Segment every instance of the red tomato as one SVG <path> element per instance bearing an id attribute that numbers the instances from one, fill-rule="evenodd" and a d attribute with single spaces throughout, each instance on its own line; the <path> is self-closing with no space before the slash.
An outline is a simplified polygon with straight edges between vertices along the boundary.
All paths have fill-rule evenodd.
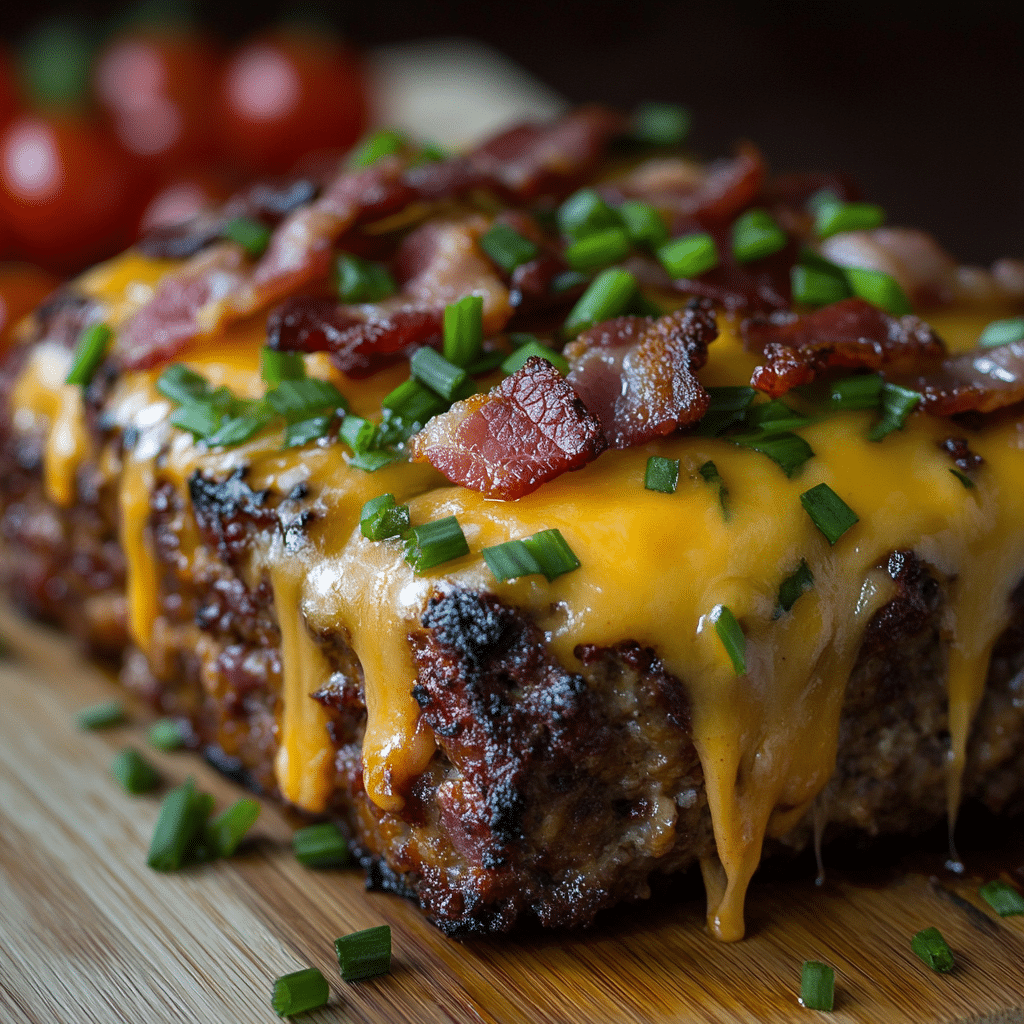
<path id="1" fill-rule="evenodd" d="M 4 351 L 10 341 L 12 328 L 26 315 L 38 306 L 59 284 L 59 280 L 37 267 L 26 264 L 9 263 L 0 265 L 0 351 Z"/>
<path id="2" fill-rule="evenodd" d="M 131 162 L 98 126 L 80 117 L 23 114 L 15 118 L 0 134 L 0 215 L 10 229 L 20 254 L 50 269 L 64 272 L 76 270 L 97 259 L 108 256 L 129 243 L 141 208 L 141 197 Z"/>
<path id="3" fill-rule="evenodd" d="M 352 53 L 339 42 L 323 34 L 278 32 L 249 41 L 235 51 L 224 70 L 217 94 L 222 120 L 222 142 L 227 156 L 248 173 L 282 173 L 291 169 L 302 155 L 320 149 L 347 149 L 359 138 L 366 124 L 366 95 L 360 67 Z"/>

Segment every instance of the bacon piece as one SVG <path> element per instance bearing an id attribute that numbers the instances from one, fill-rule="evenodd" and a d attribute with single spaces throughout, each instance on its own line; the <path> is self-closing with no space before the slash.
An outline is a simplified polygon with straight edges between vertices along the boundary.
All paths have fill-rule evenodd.
<path id="1" fill-rule="evenodd" d="M 811 382 L 819 371 L 832 366 L 878 369 L 884 366 L 905 367 L 915 360 L 940 358 L 946 353 L 942 341 L 925 322 L 912 315 L 895 318 L 859 298 L 848 298 L 805 316 L 785 314 L 771 318 L 753 317 L 742 322 L 742 333 L 747 347 L 763 354 L 768 362 L 755 368 L 750 385 L 776 398 L 795 387 Z"/>
<path id="2" fill-rule="evenodd" d="M 667 435 L 702 418 L 710 398 L 693 373 L 706 363 L 708 345 L 718 334 L 712 305 L 705 300 L 693 300 L 686 308 L 658 318 L 626 316 L 602 323 L 581 334 L 565 351 L 571 365 L 568 380 L 589 410 L 599 419 L 606 442 L 611 448 L 627 448 Z"/>
<path id="3" fill-rule="evenodd" d="M 454 405 L 449 412 L 432 419 L 408 444 L 413 461 L 428 462 L 453 482 L 502 500 L 518 499 L 566 471 L 579 468 L 596 457 L 605 447 L 601 426 L 554 367 L 540 357 L 531 357 L 518 371 L 484 395 L 475 395 Z"/>
<path id="4" fill-rule="evenodd" d="M 976 350 L 946 359 L 934 372 L 916 376 L 894 377 L 893 382 L 920 392 L 924 410 L 935 415 L 948 416 L 968 412 L 987 413 L 1024 401 L 1024 342 L 1013 342 L 1002 346 Z"/>

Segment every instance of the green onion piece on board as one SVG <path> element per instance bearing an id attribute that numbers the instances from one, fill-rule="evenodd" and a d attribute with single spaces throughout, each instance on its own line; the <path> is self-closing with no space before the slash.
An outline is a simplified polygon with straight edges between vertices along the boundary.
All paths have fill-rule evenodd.
<path id="1" fill-rule="evenodd" d="M 348 982 L 362 980 L 386 974 L 390 971 L 391 951 L 391 930 L 389 926 L 382 925 L 340 937 L 334 942 L 342 979 Z"/>
<path id="2" fill-rule="evenodd" d="M 181 749 L 186 744 L 186 738 L 179 723 L 175 719 L 165 718 L 157 721 L 151 725 L 148 731 L 149 742 L 158 749 L 167 752 Z"/>
<path id="3" fill-rule="evenodd" d="M 569 372 L 569 365 L 564 356 L 552 349 L 535 340 L 522 345 L 501 362 L 501 370 L 509 375 L 516 373 L 532 356 L 537 356 L 550 362 L 563 376 Z"/>
<path id="4" fill-rule="evenodd" d="M 741 214 L 733 224 L 732 231 L 733 254 L 738 262 L 745 263 L 759 260 L 784 248 L 788 241 L 787 235 L 766 210 L 754 209 Z"/>
<path id="5" fill-rule="evenodd" d="M 813 587 L 814 581 L 813 575 L 805 560 L 801 559 L 800 564 L 796 570 L 783 581 L 779 588 L 776 612 L 773 618 L 778 618 L 782 613 L 789 612 L 802 594 Z"/>
<path id="6" fill-rule="evenodd" d="M 305 364 L 303 354 L 296 352 L 284 352 L 265 347 L 261 349 L 260 358 L 261 379 L 267 383 L 275 385 L 286 379 L 300 379 L 306 376 Z"/>
<path id="7" fill-rule="evenodd" d="M 816 526 L 832 546 L 860 519 L 853 511 L 827 484 L 821 483 L 800 495 L 800 501 Z"/>
<path id="8" fill-rule="evenodd" d="M 746 638 L 740 625 L 731 610 L 726 605 L 719 605 L 711 612 L 711 618 L 717 634 L 731 661 L 736 675 L 743 675 L 746 671 Z"/>
<path id="9" fill-rule="evenodd" d="M 882 417 L 870 430 L 868 436 L 871 441 L 880 441 L 890 433 L 903 427 L 909 414 L 920 402 L 921 397 L 918 392 L 885 382 L 881 390 Z"/>
<path id="10" fill-rule="evenodd" d="M 618 213 L 627 235 L 634 244 L 655 248 L 663 244 L 668 239 L 668 230 L 664 220 L 656 208 L 650 204 L 637 200 L 627 200 L 618 207 Z"/>
<path id="11" fill-rule="evenodd" d="M 464 368 L 474 362 L 480 355 L 483 337 L 483 297 L 479 295 L 468 295 L 449 305 L 444 309 L 443 352 L 444 357 L 456 366 Z"/>
<path id="12" fill-rule="evenodd" d="M 631 136 L 637 141 L 643 144 L 660 147 L 672 147 L 680 145 L 688 135 L 691 127 L 692 119 L 689 110 L 677 104 L 646 102 L 637 107 L 631 119 Z"/>
<path id="13" fill-rule="evenodd" d="M 105 323 L 96 323 L 82 330 L 77 339 L 70 371 L 66 380 L 66 384 L 86 386 L 90 383 L 95 372 L 105 355 L 113 335 L 111 330 Z"/>
<path id="14" fill-rule="evenodd" d="M 341 253 L 335 259 L 333 269 L 333 282 L 335 290 L 342 302 L 349 304 L 372 303 L 378 302 L 396 293 L 398 289 L 393 277 L 383 265 L 369 261 L 348 253 Z"/>
<path id="15" fill-rule="evenodd" d="M 279 1017 L 293 1016 L 326 1005 L 330 997 L 329 986 L 323 974 L 316 968 L 308 968 L 279 977 L 275 980 L 272 995 L 272 1007 Z"/>
<path id="16" fill-rule="evenodd" d="M 840 203 L 822 203 L 816 211 L 815 232 L 819 239 L 824 239 L 838 233 L 859 230 L 869 230 L 880 226 L 886 219 L 884 210 L 879 205 L 864 203 Z"/>
<path id="17" fill-rule="evenodd" d="M 410 361 L 410 368 L 412 376 L 450 403 L 471 393 L 473 386 L 465 369 L 451 362 L 429 346 L 423 346 L 414 353 Z"/>
<path id="18" fill-rule="evenodd" d="M 783 432 L 767 436 L 762 431 L 755 434 L 739 434 L 727 436 L 726 440 L 744 447 L 757 451 L 773 460 L 783 471 L 787 477 L 791 477 L 814 455 L 814 451 L 804 439 L 795 433 Z"/>
<path id="19" fill-rule="evenodd" d="M 500 223 L 494 225 L 485 233 L 478 240 L 481 249 L 485 252 L 492 262 L 507 274 L 512 274 L 516 268 L 536 258 L 539 251 L 536 245 L 509 225 Z"/>
<path id="20" fill-rule="evenodd" d="M 818 961 L 807 961 L 802 964 L 800 994 L 799 1001 L 805 1008 L 829 1012 L 833 1010 L 835 975 L 831 967 Z"/>
<path id="21" fill-rule="evenodd" d="M 349 155 L 347 162 L 350 168 L 364 168 L 372 165 L 384 157 L 399 153 L 408 144 L 405 136 L 393 129 L 382 129 L 364 139 Z"/>
<path id="22" fill-rule="evenodd" d="M 894 316 L 902 316 L 912 312 L 911 303 L 896 280 L 891 276 L 881 271 L 863 268 L 847 267 L 844 272 L 853 294 L 878 307 Z"/>
<path id="23" fill-rule="evenodd" d="M 564 258 L 572 269 L 582 272 L 592 272 L 623 260 L 630 252 L 631 244 L 626 232 L 620 227 L 611 227 L 581 237 L 572 242 L 565 250 Z"/>
<path id="24" fill-rule="evenodd" d="M 482 548 L 481 553 L 489 569 L 499 582 L 504 582 L 510 579 L 541 573 L 541 568 L 527 547 L 524 541 L 516 539 L 494 546 Z"/>
<path id="25" fill-rule="evenodd" d="M 296 831 L 291 839 L 295 858 L 306 867 L 319 869 L 345 867 L 350 861 L 349 848 L 344 836 L 334 823 L 326 822 L 305 827 Z"/>
<path id="26" fill-rule="evenodd" d="M 621 315 L 629 305 L 637 291 L 637 282 L 631 273 L 618 268 L 611 268 L 601 272 L 590 285 L 570 312 L 563 329 L 567 335 L 574 336 L 597 323 Z"/>
<path id="27" fill-rule="evenodd" d="M 980 887 L 979 894 L 1000 917 L 1024 915 L 1024 898 L 1018 890 L 1006 882 L 999 880 L 995 880 Z"/>
<path id="28" fill-rule="evenodd" d="M 97 730 L 122 725 L 127 721 L 124 705 L 119 701 L 108 701 L 88 707 L 77 713 L 76 721 L 79 728 L 89 730 Z"/>
<path id="29" fill-rule="evenodd" d="M 418 573 L 469 553 L 468 544 L 456 517 L 452 515 L 411 528 L 407 537 L 405 559 Z"/>
<path id="30" fill-rule="evenodd" d="M 645 489 L 670 494 L 677 490 L 680 461 L 656 456 L 650 456 L 646 465 L 644 484 Z"/>
<path id="31" fill-rule="evenodd" d="M 839 271 L 829 271 L 798 263 L 791 268 L 791 289 L 794 302 L 805 305 L 819 307 L 833 304 L 850 296 L 851 292 L 845 276 Z"/>
<path id="32" fill-rule="evenodd" d="M 547 529 L 525 539 L 524 544 L 549 582 L 560 576 L 579 568 L 581 563 L 558 529 Z"/>
<path id="33" fill-rule="evenodd" d="M 836 411 L 872 409 L 878 407 L 882 394 L 883 381 L 879 374 L 866 374 L 843 378 L 834 382 L 831 387 L 828 402 L 829 408 Z"/>
<path id="34" fill-rule="evenodd" d="M 593 189 L 585 188 L 573 194 L 558 208 L 557 217 L 559 229 L 565 237 L 576 239 L 606 228 L 619 226 L 619 216 Z"/>
<path id="35" fill-rule="evenodd" d="M 993 321 L 984 328 L 978 340 L 979 347 L 986 348 L 995 347 L 1016 342 L 1024 341 L 1024 317 L 1018 317 Z"/>
<path id="36" fill-rule="evenodd" d="M 937 928 L 929 927 L 915 934 L 911 941 L 912 949 L 923 962 L 934 971 L 944 973 L 951 971 L 956 964 L 950 948 Z"/>
<path id="37" fill-rule="evenodd" d="M 147 861 L 149 867 L 159 871 L 171 871 L 179 869 L 192 853 L 202 833 L 212 807 L 212 798 L 205 794 L 197 792 L 193 781 L 189 779 L 186 783 L 170 791 L 164 798 L 151 841 Z"/>
<path id="38" fill-rule="evenodd" d="M 695 278 L 718 265 L 719 255 L 713 238 L 708 233 L 695 233 L 671 240 L 658 248 L 657 253 L 658 258 L 665 270 L 674 278 Z"/>
<path id="39" fill-rule="evenodd" d="M 115 778 L 127 792 L 134 794 L 143 794 L 153 791 L 160 785 L 161 779 L 159 772 L 134 749 L 127 748 L 116 755 L 111 765 L 111 771 Z"/>
<path id="40" fill-rule="evenodd" d="M 370 540 L 377 541 L 402 535 L 410 527 L 409 505 L 397 505 L 392 494 L 387 493 L 365 502 L 360 514 L 360 529 L 362 534 Z"/>
<path id="41" fill-rule="evenodd" d="M 269 244 L 272 233 L 270 228 L 258 221 L 251 218 L 238 217 L 229 220 L 222 226 L 221 233 L 223 237 L 240 245 L 251 259 L 256 259 L 263 255 Z"/>
<path id="42" fill-rule="evenodd" d="M 211 857 L 229 857 L 235 852 L 243 839 L 257 819 L 260 812 L 260 804 L 256 799 L 244 798 L 239 800 L 216 817 L 209 821 L 204 830 L 203 843 Z"/>

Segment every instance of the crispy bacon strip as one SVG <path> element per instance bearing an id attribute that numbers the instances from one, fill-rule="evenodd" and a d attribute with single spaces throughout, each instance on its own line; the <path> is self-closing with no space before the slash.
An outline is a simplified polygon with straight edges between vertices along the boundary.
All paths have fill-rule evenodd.
<path id="1" fill-rule="evenodd" d="M 667 435 L 702 418 L 710 398 L 693 373 L 706 363 L 708 345 L 718 334 L 712 305 L 705 300 L 693 300 L 687 307 L 658 319 L 628 316 L 602 323 L 580 335 L 565 351 L 571 365 L 568 380 L 589 410 L 599 419 L 606 442 L 611 448 L 627 448 Z"/>
<path id="2" fill-rule="evenodd" d="M 892 365 L 896 370 L 920 359 L 938 360 L 946 353 L 942 341 L 925 322 L 912 315 L 895 318 L 859 298 L 848 298 L 802 317 L 786 313 L 772 318 L 752 317 L 742 323 L 742 333 L 747 347 L 764 355 L 766 363 L 755 368 L 750 385 L 776 398 L 795 387 L 808 383 L 821 371 L 832 366 L 875 369 Z"/>
<path id="3" fill-rule="evenodd" d="M 410 440 L 409 448 L 413 461 L 428 462 L 453 482 L 502 500 L 518 499 L 566 471 L 580 468 L 599 454 L 605 447 L 601 426 L 554 367 L 540 357 L 531 357 L 521 369 L 484 395 L 476 395 L 453 406 L 450 411 L 431 420 L 421 432 Z"/>
<path id="4" fill-rule="evenodd" d="M 928 413 L 945 416 L 968 412 L 988 413 L 1024 401 L 1024 342 L 1013 342 L 1002 346 L 976 350 L 946 359 L 934 372 L 922 375 L 891 378 L 893 382 L 921 392 L 922 406 Z"/>

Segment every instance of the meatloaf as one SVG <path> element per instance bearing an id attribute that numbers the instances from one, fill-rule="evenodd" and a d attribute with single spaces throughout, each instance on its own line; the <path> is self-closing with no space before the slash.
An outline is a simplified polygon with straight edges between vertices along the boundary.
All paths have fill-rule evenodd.
<path id="1" fill-rule="evenodd" d="M 26 323 L 2 362 L 2 572 L 6 588 L 29 613 L 63 624 L 96 656 L 116 661 L 125 687 L 190 725 L 197 746 L 298 810 L 339 820 L 374 885 L 410 896 L 446 933 L 500 933 L 529 918 L 548 926 L 584 926 L 613 903 L 647 897 L 652 876 L 702 867 L 713 934 L 740 938 L 746 887 L 764 852 L 843 834 L 913 833 L 955 816 L 963 798 L 1012 814 L 1024 799 L 1024 431 L 1024 344 L 1015 332 L 1024 266 L 1004 260 L 990 271 L 959 267 L 923 232 L 879 226 L 880 212 L 837 175 L 772 176 L 752 145 L 715 164 L 637 147 L 626 118 L 588 107 L 549 125 L 516 127 L 462 155 L 427 160 L 413 143 L 364 151 L 324 178 L 260 183 L 197 221 L 161 232 L 61 289 Z"/>

